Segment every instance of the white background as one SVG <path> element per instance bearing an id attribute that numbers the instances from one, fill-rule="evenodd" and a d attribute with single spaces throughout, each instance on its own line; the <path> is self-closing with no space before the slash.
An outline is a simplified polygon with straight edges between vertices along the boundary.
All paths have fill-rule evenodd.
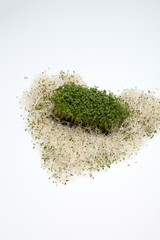
<path id="1" fill-rule="evenodd" d="M 148 142 L 148 146 L 142 149 L 134 159 L 128 160 L 129 165 L 125 162 L 114 166 L 107 172 L 98 174 L 95 179 L 80 178 L 66 186 L 61 185 L 55 186 L 48 178 L 47 173 L 40 168 L 40 155 L 32 149 L 31 137 L 24 130 L 24 123 L 20 117 L 20 113 L 17 96 L 21 95 L 23 90 L 29 86 L 35 76 L 51 67 L 51 73 L 58 73 L 61 69 L 79 72 L 89 86 L 98 86 L 102 89 L 109 89 L 113 91 L 134 86 L 140 89 L 152 89 L 160 87 L 160 0 L 151 0 L 119 1 L 114 0 L 84 1 L 58 0 L 47 1 L 0 0 L 0 7 L 0 133 L 1 137 L 0 174 L 0 240 L 7 240 L 67 240 L 160 240 L 160 150 L 159 146 L 160 134 Z M 28 80 L 23 78 L 28 75 Z"/>

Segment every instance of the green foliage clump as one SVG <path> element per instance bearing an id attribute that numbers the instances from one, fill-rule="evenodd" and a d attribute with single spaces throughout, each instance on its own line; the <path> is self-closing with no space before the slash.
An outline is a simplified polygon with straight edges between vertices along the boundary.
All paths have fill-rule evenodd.
<path id="1" fill-rule="evenodd" d="M 53 95 L 50 100 L 54 103 L 54 115 L 60 118 L 73 124 L 80 124 L 87 127 L 89 126 L 93 127 L 97 127 L 104 132 L 108 132 L 114 127 L 120 127 L 123 121 L 130 116 L 130 111 L 126 103 L 124 106 L 120 101 L 120 98 L 115 96 L 113 93 L 109 92 L 109 94 L 106 93 L 106 90 L 101 91 L 94 87 L 90 88 L 86 86 L 82 85 L 77 85 L 71 81 L 70 83 L 66 83 L 53 91 Z"/>

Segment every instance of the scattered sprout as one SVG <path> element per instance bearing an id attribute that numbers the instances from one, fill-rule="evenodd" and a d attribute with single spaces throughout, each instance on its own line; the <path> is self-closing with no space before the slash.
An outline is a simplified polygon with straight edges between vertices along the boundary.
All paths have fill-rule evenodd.
<path id="1" fill-rule="evenodd" d="M 76 176 L 87 175 L 93 178 L 95 172 L 110 168 L 112 164 L 128 158 L 136 154 L 144 144 L 147 138 L 151 138 L 156 134 L 160 127 L 160 100 L 150 91 L 146 93 L 135 88 L 129 89 L 125 89 L 118 97 L 111 93 L 107 95 L 105 91 L 98 91 L 96 87 L 89 89 L 81 77 L 74 72 L 72 74 L 61 71 L 60 74 L 48 76 L 44 71 L 34 82 L 29 90 L 24 92 L 21 100 L 21 104 L 25 110 L 21 117 L 26 121 L 25 131 L 29 131 L 33 139 L 33 147 L 37 147 L 40 150 L 42 162 L 42 168 L 47 169 L 51 179 L 55 183 L 60 182 L 65 184 Z M 97 109 L 98 103 L 96 97 L 94 98 L 94 91 L 96 96 L 110 98 L 112 99 L 116 110 L 117 103 L 123 112 L 119 116 L 116 111 L 118 119 L 116 123 L 116 115 L 111 111 L 109 115 L 113 114 L 111 124 L 108 121 L 109 117 L 103 121 L 101 119 L 102 116 L 106 117 L 104 109 L 105 107 L 100 100 L 99 106 L 103 106 L 101 110 Z M 83 100 L 83 103 L 87 103 L 84 107 L 84 111 L 81 116 L 78 113 L 83 106 L 81 102 L 77 105 L 75 95 L 66 97 L 67 101 L 56 102 L 60 96 L 53 93 L 61 94 L 65 86 L 72 87 L 75 91 L 79 89 L 78 93 L 85 91 L 89 93 Z M 67 118 L 72 118 L 74 124 L 70 124 L 72 121 L 66 121 Z M 111 110 L 109 105 L 106 105 L 106 109 Z M 78 94 L 77 101 L 81 99 Z M 70 105 L 65 104 L 70 100 Z M 77 108 L 74 113 L 74 106 Z M 86 124 L 86 128 L 81 126 Z M 93 98 L 91 102 L 89 97 Z M 94 110 L 94 103 L 96 108 Z M 64 118 L 62 120 L 62 113 Z"/>

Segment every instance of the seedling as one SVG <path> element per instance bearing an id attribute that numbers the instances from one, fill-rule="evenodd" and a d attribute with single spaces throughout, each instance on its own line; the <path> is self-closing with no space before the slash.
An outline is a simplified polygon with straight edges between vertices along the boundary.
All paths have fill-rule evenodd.
<path id="1" fill-rule="evenodd" d="M 112 92 L 106 93 L 106 90 L 100 91 L 98 87 L 94 87 L 90 88 L 84 85 L 77 85 L 73 82 L 69 82 L 71 83 L 66 83 L 58 88 L 54 90 L 53 95 L 51 98 L 52 103 L 54 103 L 54 107 L 53 111 L 54 115 L 62 120 L 69 122 L 73 125 L 74 124 L 80 124 L 86 127 L 94 127 L 92 128 L 98 127 L 103 132 L 107 133 L 113 128 L 121 126 L 122 122 L 130 116 L 130 112 L 129 108 L 127 104 L 122 104 L 120 97 L 116 97 Z"/>

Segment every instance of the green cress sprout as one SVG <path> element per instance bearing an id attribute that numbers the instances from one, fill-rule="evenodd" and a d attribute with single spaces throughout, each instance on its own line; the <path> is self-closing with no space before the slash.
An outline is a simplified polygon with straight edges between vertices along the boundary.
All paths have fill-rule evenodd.
<path id="1" fill-rule="evenodd" d="M 82 85 L 77 85 L 73 82 L 69 82 L 71 83 L 66 83 L 61 86 L 53 91 L 53 95 L 51 98 L 52 103 L 54 103 L 54 108 L 53 112 L 55 116 L 56 116 L 60 119 L 70 122 L 72 124 L 80 124 L 86 127 L 97 127 L 103 132 L 107 133 L 113 128 L 121 126 L 122 122 L 130 116 L 130 111 L 127 104 L 122 104 L 119 97 L 117 97 L 112 93 L 106 94 L 106 90 L 101 91 L 97 89 L 99 87 L 92 87 L 90 88 L 86 86 Z"/>

